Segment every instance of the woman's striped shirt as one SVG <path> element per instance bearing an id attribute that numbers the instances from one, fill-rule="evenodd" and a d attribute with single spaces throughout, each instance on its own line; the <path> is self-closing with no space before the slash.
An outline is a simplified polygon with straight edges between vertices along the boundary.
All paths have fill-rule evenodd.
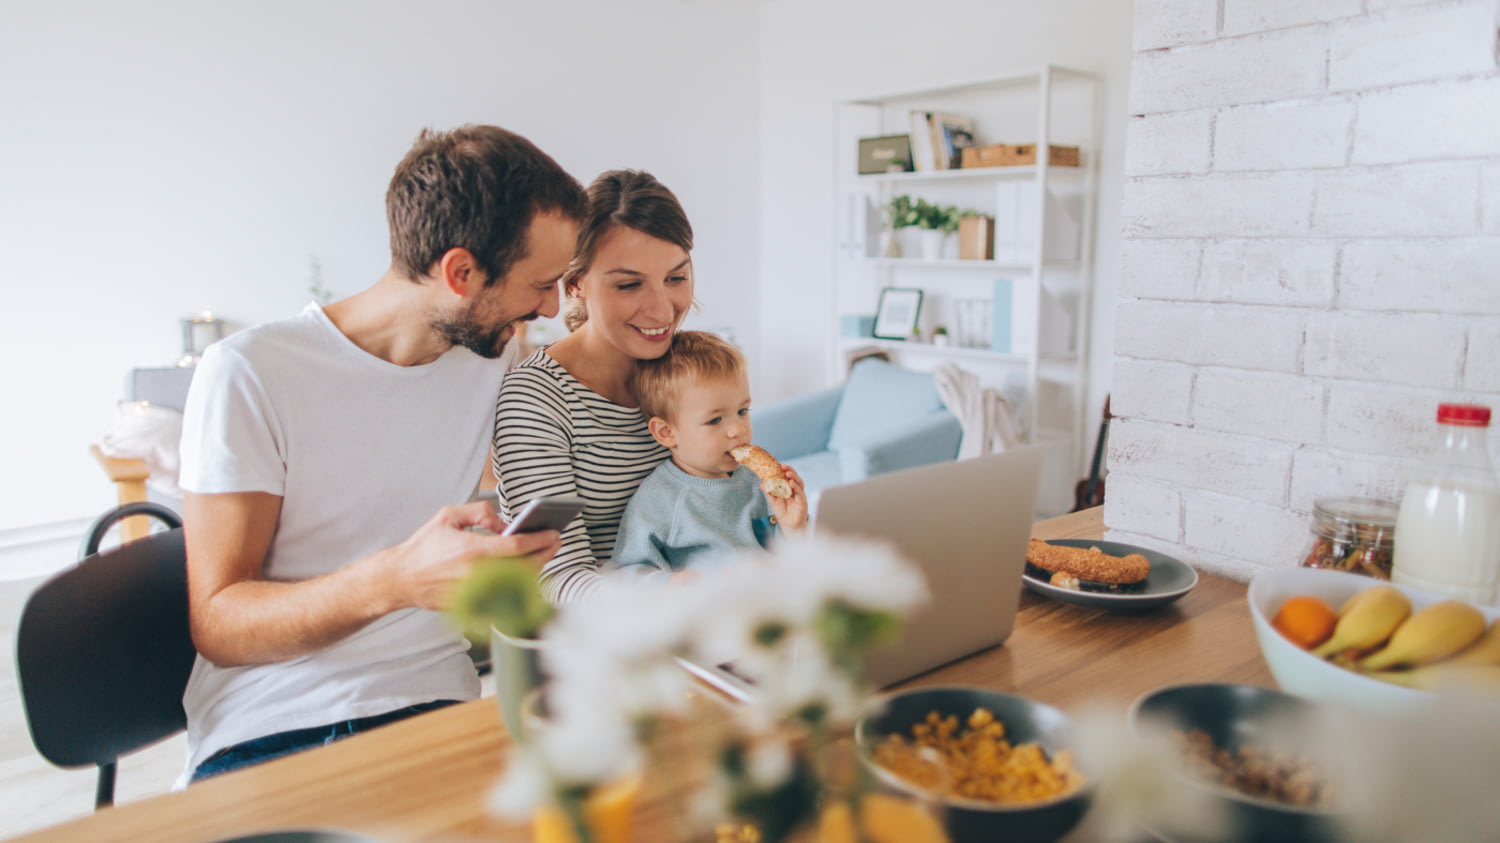
<path id="1" fill-rule="evenodd" d="M 543 495 L 577 495 L 586 502 L 585 510 L 562 533 L 562 550 L 541 571 L 542 592 L 554 603 L 573 602 L 590 594 L 599 584 L 598 565 L 610 558 L 624 507 L 644 478 L 668 457 L 669 452 L 652 438 L 640 410 L 615 404 L 582 384 L 540 348 L 506 375 L 497 400 L 494 455 L 501 518 L 509 521 L 526 502 Z"/>

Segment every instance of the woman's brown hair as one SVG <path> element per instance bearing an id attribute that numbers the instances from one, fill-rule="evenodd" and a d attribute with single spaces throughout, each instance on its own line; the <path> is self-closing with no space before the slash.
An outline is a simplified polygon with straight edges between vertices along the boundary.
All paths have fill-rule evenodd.
<path id="1" fill-rule="evenodd" d="M 564 292 L 573 290 L 591 266 L 604 235 L 621 225 L 675 245 L 688 252 L 692 251 L 693 233 L 685 212 L 675 195 L 648 172 L 633 170 L 614 170 L 600 174 L 587 189 L 588 208 L 580 228 L 574 256 L 562 279 Z M 564 316 L 565 325 L 571 332 L 588 319 L 582 299 L 570 296 Z"/>

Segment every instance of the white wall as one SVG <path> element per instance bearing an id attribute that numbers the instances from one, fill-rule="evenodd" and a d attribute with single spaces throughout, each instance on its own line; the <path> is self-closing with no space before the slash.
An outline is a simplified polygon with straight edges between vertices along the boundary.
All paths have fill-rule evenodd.
<path id="1" fill-rule="evenodd" d="M 586 183 L 601 169 L 629 166 L 651 170 L 678 193 L 696 226 L 701 324 L 730 326 L 753 347 L 757 328 L 758 167 L 756 6 L 752 1 L 424 0 L 261 0 L 255 2 L 0 0 L 0 265 L 6 275 L 0 317 L 0 398 L 5 412 L 0 447 L 0 545 L 8 528 L 75 525 L 113 503 L 113 492 L 86 450 L 108 427 L 129 368 L 171 364 L 180 355 L 179 318 L 209 307 L 237 328 L 288 315 L 307 302 L 310 255 L 321 261 L 325 286 L 345 296 L 375 281 L 388 262 L 382 195 L 392 169 L 421 127 L 492 121 L 528 136 Z"/>
<path id="2" fill-rule="evenodd" d="M 760 44 L 761 66 L 761 322 L 766 333 L 756 371 L 757 401 L 798 393 L 838 379 L 826 369 L 834 330 L 830 300 L 834 234 L 834 114 L 837 101 L 981 79 L 1047 63 L 1091 71 L 1104 79 L 1104 125 L 1097 224 L 1089 414 L 1094 419 L 1109 384 L 1120 227 L 1120 194 L 1130 59 L 1131 3 L 1120 0 L 1056 0 L 1044 3 L 979 3 L 962 0 L 933 0 L 920 4 L 875 0 L 858 4 L 839 0 L 766 0 L 762 7 Z"/>
<path id="3" fill-rule="evenodd" d="M 1267 2 L 1263 0 L 1141 0 L 1137 6 L 1124 220 L 1126 238 L 1121 277 L 1106 523 L 1112 536 L 1161 547 L 1215 571 L 1246 577 L 1265 567 L 1296 565 L 1308 540 L 1309 511 L 1319 496 L 1366 495 L 1395 499 L 1428 446 L 1438 402 L 1475 401 L 1500 409 L 1500 72 L 1496 64 L 1498 0 Z"/>

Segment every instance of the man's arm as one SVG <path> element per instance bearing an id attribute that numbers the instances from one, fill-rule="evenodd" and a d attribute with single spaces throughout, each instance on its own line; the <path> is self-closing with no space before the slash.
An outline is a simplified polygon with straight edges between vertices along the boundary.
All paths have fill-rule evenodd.
<path id="1" fill-rule="evenodd" d="M 485 501 L 443 508 L 400 545 L 371 554 L 328 574 L 299 582 L 272 582 L 263 578 L 264 561 L 280 512 L 282 498 L 267 492 L 184 495 L 191 632 L 199 653 L 220 667 L 284 661 L 318 651 L 344 638 L 380 616 L 404 608 L 444 609 L 453 584 L 465 575 L 475 559 L 487 556 L 531 556 L 540 562 L 550 558 L 561 544 L 556 530 L 504 537 L 466 530 L 475 525 L 499 533 L 505 526 Z"/>

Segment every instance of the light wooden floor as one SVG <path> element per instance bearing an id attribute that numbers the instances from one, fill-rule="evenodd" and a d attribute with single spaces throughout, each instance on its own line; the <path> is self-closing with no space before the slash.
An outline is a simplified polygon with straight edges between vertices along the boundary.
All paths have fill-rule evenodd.
<path id="1" fill-rule="evenodd" d="M 91 813 L 97 776 L 93 769 L 61 770 L 42 759 L 32 746 L 17 688 L 14 665 L 14 630 L 24 601 L 42 577 L 19 580 L 0 580 L 0 632 L 5 642 L 0 657 L 0 840 Z M 115 799 L 121 804 L 169 792 L 186 759 L 186 739 L 182 734 L 120 760 Z M 491 693 L 490 683 L 485 681 L 485 694 Z"/>

